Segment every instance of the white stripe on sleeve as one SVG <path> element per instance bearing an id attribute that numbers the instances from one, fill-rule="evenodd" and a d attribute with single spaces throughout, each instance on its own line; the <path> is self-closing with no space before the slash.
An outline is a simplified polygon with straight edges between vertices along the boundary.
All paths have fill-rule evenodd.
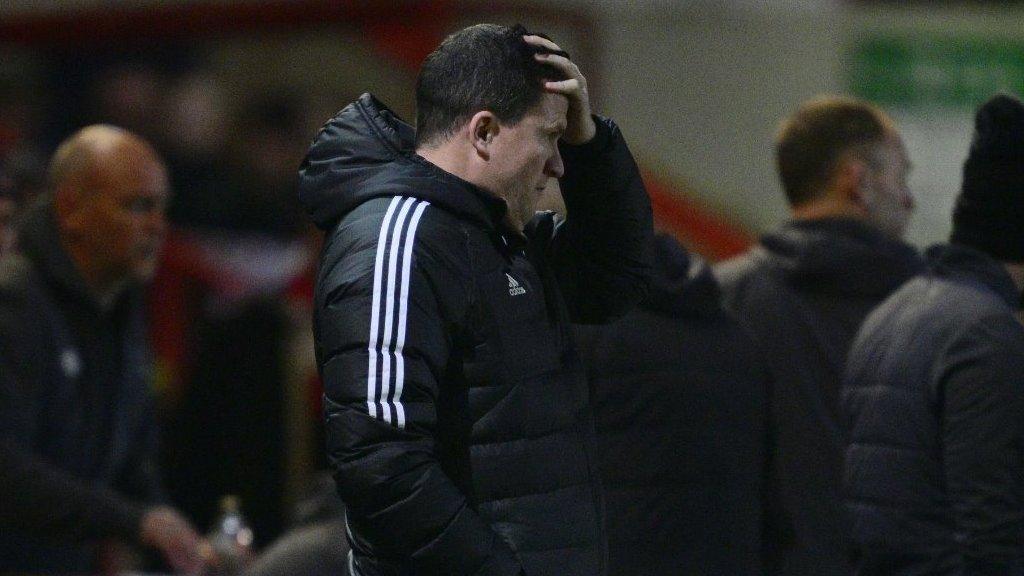
<path id="1" fill-rule="evenodd" d="M 381 372 L 381 395 L 378 400 L 381 405 L 384 421 L 392 423 L 391 411 L 383 403 L 389 398 L 392 378 L 391 369 L 391 350 L 393 342 L 394 324 L 395 290 L 396 286 L 398 257 L 401 250 L 401 232 L 410 209 L 415 202 L 414 198 L 406 198 L 402 205 L 401 209 L 392 230 L 392 238 L 389 246 L 388 255 L 387 287 L 383 336 L 380 347 L 384 360 Z"/>
<path id="2" fill-rule="evenodd" d="M 394 212 L 402 197 L 394 197 L 390 204 L 382 222 L 378 240 L 376 255 L 370 325 L 370 334 L 368 342 L 368 354 L 369 360 L 367 382 L 367 407 L 369 415 L 374 418 L 378 417 L 376 391 L 377 371 L 379 354 L 380 350 L 378 341 L 381 289 L 383 282 L 383 263 L 387 240 L 387 235 Z"/>
<path id="3" fill-rule="evenodd" d="M 405 429 L 405 414 L 404 407 L 401 401 L 404 384 L 404 361 L 403 352 L 406 333 L 408 305 L 408 296 L 411 272 L 411 261 L 416 232 L 420 219 L 429 202 L 423 201 L 417 206 L 412 218 L 405 241 L 402 268 L 402 280 L 400 296 L 397 342 L 395 351 L 396 359 L 396 373 L 393 403 L 397 417 L 397 424 L 400 429 Z"/>

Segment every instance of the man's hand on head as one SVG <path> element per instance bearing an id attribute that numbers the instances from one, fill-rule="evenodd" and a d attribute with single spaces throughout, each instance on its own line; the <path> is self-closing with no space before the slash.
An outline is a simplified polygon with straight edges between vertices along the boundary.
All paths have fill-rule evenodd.
<path id="1" fill-rule="evenodd" d="M 537 61 L 551 66 L 563 72 L 567 78 L 566 80 L 545 82 L 545 88 L 548 92 L 565 95 L 568 99 L 567 127 L 562 137 L 563 142 L 573 145 L 579 145 L 590 141 L 597 132 L 591 113 L 587 82 L 576 64 L 566 57 L 558 54 L 539 53 L 535 55 Z M 540 36 L 528 35 L 523 38 L 528 44 L 552 51 L 563 52 L 557 44 Z"/>

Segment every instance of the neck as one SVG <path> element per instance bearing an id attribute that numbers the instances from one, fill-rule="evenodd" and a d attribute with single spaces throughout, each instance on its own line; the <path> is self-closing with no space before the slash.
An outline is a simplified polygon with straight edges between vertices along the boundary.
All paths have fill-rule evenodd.
<path id="1" fill-rule="evenodd" d="M 447 172 L 472 183 L 475 183 L 470 177 L 469 171 L 465 162 L 452 150 L 448 146 L 443 145 L 434 147 L 417 148 L 416 153 L 420 156 L 436 166 Z"/>
<path id="2" fill-rule="evenodd" d="M 83 280 L 88 291 L 99 305 L 102 310 L 109 310 L 128 286 L 128 282 L 123 278 L 111 278 L 104 274 L 96 265 L 85 248 L 73 242 L 65 240 L 63 246 L 73 262 L 75 269 Z"/>
<path id="3" fill-rule="evenodd" d="M 797 220 L 815 220 L 829 218 L 848 218 L 860 220 L 865 220 L 864 209 L 839 200 L 831 196 L 796 206 L 791 208 L 791 216 Z"/>
<path id="4" fill-rule="evenodd" d="M 463 158 L 456 149 L 443 145 L 435 147 L 426 147 L 417 149 L 416 153 L 424 159 L 445 171 L 462 179 L 504 200 L 508 203 L 508 199 L 501 195 L 494 192 L 493 187 L 489 186 L 485 178 L 481 177 L 480 173 L 471 169 L 471 163 Z M 521 232 L 525 223 L 517 221 L 510 208 L 505 215 L 505 223 L 512 231 Z"/>

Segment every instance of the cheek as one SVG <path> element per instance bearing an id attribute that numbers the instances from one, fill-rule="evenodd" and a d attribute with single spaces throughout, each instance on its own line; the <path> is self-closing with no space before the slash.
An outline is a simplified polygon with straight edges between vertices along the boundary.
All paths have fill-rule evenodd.
<path id="1" fill-rule="evenodd" d="M 542 172 L 548 161 L 551 157 L 551 151 L 546 147 L 536 150 L 531 159 L 531 168 L 534 173 Z"/>

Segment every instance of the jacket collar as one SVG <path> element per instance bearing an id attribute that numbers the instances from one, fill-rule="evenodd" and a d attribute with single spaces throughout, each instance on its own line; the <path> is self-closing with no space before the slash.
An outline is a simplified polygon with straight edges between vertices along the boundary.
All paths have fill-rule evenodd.
<path id="1" fill-rule="evenodd" d="M 410 196 L 418 198 L 473 221 L 489 230 L 502 230 L 507 206 L 504 200 L 473 184 L 443 170 L 415 154 L 415 130 L 368 92 L 343 109 L 319 131 L 300 168 L 299 199 L 320 229 L 328 230 L 345 214 L 369 199 L 394 196 Z"/>
<path id="2" fill-rule="evenodd" d="M 924 268 L 923 260 L 914 247 L 900 240 L 890 238 L 863 222 L 847 218 L 825 218 L 821 219 L 791 221 L 775 232 L 765 235 L 760 242 L 765 256 L 786 278 L 813 289 L 851 295 L 884 296 Z"/>
<path id="3" fill-rule="evenodd" d="M 1017 309 L 1022 294 L 1008 273 L 999 262 L 987 254 L 974 248 L 958 244 L 941 244 L 930 247 L 926 252 L 929 268 L 935 275 L 952 279 L 957 281 L 978 284 L 995 293 L 1013 309 Z"/>

